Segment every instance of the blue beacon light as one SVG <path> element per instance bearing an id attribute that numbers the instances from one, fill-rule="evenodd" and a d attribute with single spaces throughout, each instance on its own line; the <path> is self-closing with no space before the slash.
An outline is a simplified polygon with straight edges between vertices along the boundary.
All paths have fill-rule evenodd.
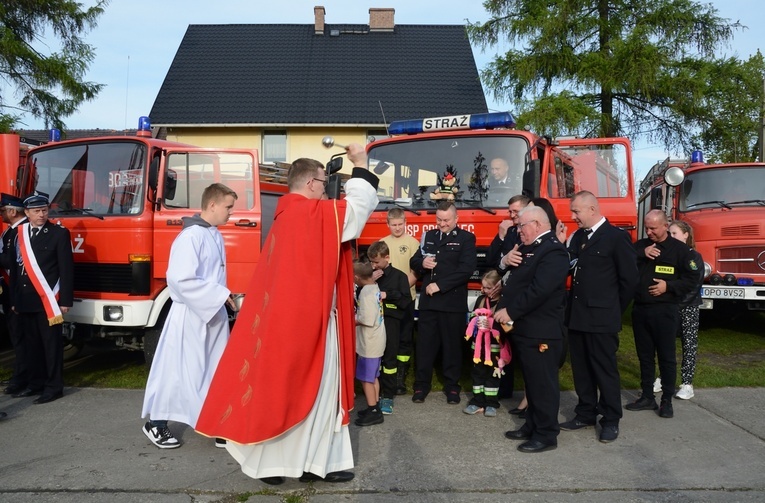
<path id="1" fill-rule="evenodd" d="M 700 150 L 693 150 L 691 154 L 691 163 L 693 164 L 700 163 L 704 163 L 703 152 Z"/>

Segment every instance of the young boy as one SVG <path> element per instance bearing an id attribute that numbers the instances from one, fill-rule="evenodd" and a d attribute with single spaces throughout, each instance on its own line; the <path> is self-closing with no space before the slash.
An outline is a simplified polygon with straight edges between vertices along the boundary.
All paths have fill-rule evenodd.
<path id="1" fill-rule="evenodd" d="M 386 336 L 386 346 L 382 359 L 381 394 L 380 407 L 383 414 L 393 414 L 393 399 L 396 393 L 401 320 L 407 316 L 412 300 L 407 275 L 394 267 L 390 263 L 390 253 L 388 245 L 381 240 L 372 244 L 367 251 L 367 255 L 374 270 L 383 273 L 375 275 L 383 303 L 384 321 Z"/>
<path id="2" fill-rule="evenodd" d="M 191 217 L 183 217 L 183 229 L 172 244 L 166 278 L 173 302 L 167 316 L 148 378 L 141 417 L 151 417 L 142 430 L 151 442 L 160 449 L 174 449 L 181 445 L 167 427 L 167 420 L 185 423 L 194 428 L 212 379 L 229 337 L 229 323 L 226 305 L 236 310 L 226 284 L 226 257 L 223 237 L 217 227 L 226 224 L 232 212 L 238 194 L 225 185 L 216 182 L 204 190 L 201 200 L 201 212 Z M 225 447 L 225 441 L 216 440 L 216 446 Z"/>
<path id="3" fill-rule="evenodd" d="M 413 352 L 414 302 L 416 296 L 415 285 L 418 279 L 415 273 L 410 268 L 409 261 L 419 247 L 419 242 L 412 236 L 406 232 L 406 221 L 404 209 L 399 208 L 391 208 L 387 214 L 387 224 L 391 234 L 381 239 L 387 244 L 390 251 L 390 262 L 394 268 L 406 274 L 410 288 L 410 293 L 412 301 L 405 315 L 400 322 L 400 333 L 397 358 L 398 362 L 396 378 L 396 395 L 406 394 L 405 379 Z"/>
<path id="4" fill-rule="evenodd" d="M 384 419 L 378 403 L 380 387 L 378 378 L 381 360 L 385 349 L 386 336 L 383 321 L 383 310 L 380 291 L 372 276 L 372 268 L 371 264 L 356 261 L 354 265 L 354 281 L 359 288 L 356 317 L 356 348 L 357 356 L 356 377 L 361 383 L 368 406 L 366 410 L 359 411 L 355 424 L 359 426 L 369 426 L 382 423 Z"/>

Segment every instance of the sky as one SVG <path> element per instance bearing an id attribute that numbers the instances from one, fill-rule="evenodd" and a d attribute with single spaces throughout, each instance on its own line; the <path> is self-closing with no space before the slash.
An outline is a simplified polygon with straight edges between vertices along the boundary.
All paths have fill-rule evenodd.
<path id="1" fill-rule="evenodd" d="M 234 24 L 238 23 L 269 24 L 314 24 L 314 6 L 323 5 L 326 12 L 325 23 L 367 24 L 369 17 L 368 10 L 372 7 L 394 7 L 396 24 L 461 24 L 486 21 L 489 17 L 480 0 L 309 0 L 288 0 L 273 4 L 257 0 L 183 0 L 111 0 L 95 29 L 85 36 L 87 42 L 96 48 L 96 56 L 86 76 L 86 80 L 106 85 L 94 101 L 83 104 L 77 113 L 65 119 L 68 129 L 120 129 L 135 128 L 140 115 L 148 115 L 187 28 L 191 24 Z M 722 54 L 746 59 L 758 50 L 765 52 L 765 42 L 760 31 L 765 23 L 765 3 L 760 0 L 715 0 L 711 2 L 720 16 L 747 25 L 749 29 L 737 31 L 730 46 Z M 633 159 L 638 175 L 643 174 L 655 163 L 671 154 L 654 145 L 636 142 Z M 473 51 L 479 71 L 486 67 L 496 53 L 508 50 L 511 46 L 505 44 L 483 50 L 475 46 Z M 490 111 L 512 111 L 508 103 L 496 102 L 488 92 L 486 98 Z M 45 124 L 31 117 L 24 117 L 19 129 L 43 129 Z M 84 6 L 94 5 L 93 0 L 79 0 Z M 12 96 L 11 90 L 6 87 L 2 95 Z M 347 63 L 350 76 L 352 72 L 352 61 Z M 343 62 L 326 62 L 335 65 Z"/>

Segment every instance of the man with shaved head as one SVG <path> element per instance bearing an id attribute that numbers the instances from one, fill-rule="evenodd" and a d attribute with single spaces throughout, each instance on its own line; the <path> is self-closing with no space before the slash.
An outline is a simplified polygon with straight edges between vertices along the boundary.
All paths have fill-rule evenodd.
<path id="1" fill-rule="evenodd" d="M 659 409 L 659 417 L 673 418 L 672 398 L 675 393 L 676 364 L 675 340 L 680 321 L 679 314 L 680 304 L 686 295 L 696 288 L 700 267 L 690 247 L 669 235 L 667 216 L 660 210 L 651 210 L 644 216 L 644 227 L 647 237 L 638 241 L 635 245 L 639 275 L 639 279 L 634 300 L 632 319 L 636 350 L 640 364 L 642 394 L 635 402 L 625 405 L 628 410 L 635 411 Z M 652 388 L 655 377 L 655 356 L 658 360 L 662 386 L 661 406 L 657 406 Z"/>
<path id="2" fill-rule="evenodd" d="M 622 315 L 633 297 L 637 279 L 636 254 L 628 233 L 610 224 L 601 213 L 597 199 L 590 191 L 581 191 L 573 196 L 570 203 L 572 218 L 579 228 L 568 241 L 568 249 L 572 279 L 567 306 L 566 321 L 574 382 L 578 398 L 574 418 L 559 425 L 564 430 L 576 430 L 595 425 L 597 416 L 601 415 L 599 441 L 612 442 L 618 437 L 620 420 L 622 416 L 620 381 L 616 355 L 618 349 Z"/>

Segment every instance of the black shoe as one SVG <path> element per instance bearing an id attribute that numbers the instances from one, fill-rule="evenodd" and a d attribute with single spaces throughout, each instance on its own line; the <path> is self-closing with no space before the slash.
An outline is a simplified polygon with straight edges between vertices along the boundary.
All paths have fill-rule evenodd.
<path id="1" fill-rule="evenodd" d="M 26 386 L 20 385 L 8 385 L 4 390 L 4 394 L 9 395 L 13 395 L 18 393 L 26 389 Z"/>
<path id="2" fill-rule="evenodd" d="M 517 407 L 510 410 L 509 409 L 509 414 L 514 415 L 518 415 L 525 414 L 527 407 L 522 409 Z"/>
<path id="3" fill-rule="evenodd" d="M 599 441 L 605 443 L 609 443 L 614 441 L 618 438 L 619 432 L 618 426 L 614 425 L 606 425 L 608 426 L 603 426 L 599 437 Z"/>
<path id="4" fill-rule="evenodd" d="M 517 430 L 512 430 L 505 432 L 505 438 L 513 440 L 528 440 L 531 438 L 531 434 L 524 428 L 521 428 Z"/>
<path id="5" fill-rule="evenodd" d="M 415 390 L 412 397 L 412 401 L 415 403 L 423 403 L 428 393 L 420 390 Z"/>
<path id="6" fill-rule="evenodd" d="M 587 422 L 581 421 L 577 419 L 573 419 L 559 424 L 561 430 L 570 431 L 578 430 L 584 428 L 594 426 L 595 422 Z"/>
<path id="7" fill-rule="evenodd" d="M 459 404 L 461 400 L 459 392 L 454 390 L 447 393 L 446 392 L 447 402 L 449 404 Z"/>
<path id="8" fill-rule="evenodd" d="M 0 419 L 3 419 L 7 417 L 7 413 L 5 412 L 0 412 Z"/>
<path id="9" fill-rule="evenodd" d="M 300 482 L 306 482 L 323 481 L 333 483 L 347 482 L 353 480 L 354 476 L 354 472 L 340 471 L 335 472 L 330 472 L 323 478 L 310 472 L 304 472 L 302 476 L 299 479 Z"/>
<path id="10" fill-rule="evenodd" d="M 48 403 L 54 401 L 63 397 L 63 392 L 58 392 L 51 395 L 43 395 L 33 401 L 33 404 L 43 404 Z"/>
<path id="11" fill-rule="evenodd" d="M 12 395 L 13 398 L 17 398 L 28 397 L 42 394 L 42 390 L 35 390 L 28 388 L 25 389 Z"/>
<path id="12" fill-rule="evenodd" d="M 630 403 L 625 406 L 626 409 L 631 411 L 654 410 L 658 409 L 655 399 L 644 398 L 643 395 L 634 402 Z"/>
<path id="13" fill-rule="evenodd" d="M 557 444 L 550 445 L 537 440 L 528 440 L 517 447 L 518 451 L 526 453 L 536 453 L 557 449 Z"/>
<path id="14" fill-rule="evenodd" d="M 356 420 L 355 423 L 358 426 L 368 426 L 380 424 L 384 422 L 382 411 L 377 407 L 367 409 L 367 410 L 363 416 L 360 415 Z"/>
<path id="15" fill-rule="evenodd" d="M 658 413 L 660 417 L 665 418 L 672 418 L 674 414 L 673 413 L 673 408 L 671 400 L 663 399 L 659 408 L 659 412 Z"/>
<path id="16" fill-rule="evenodd" d="M 407 390 L 405 386 L 397 386 L 395 389 L 395 395 L 399 396 L 407 394 Z"/>
<path id="17" fill-rule="evenodd" d="M 285 478 L 280 476 L 276 476 L 272 477 L 263 477 L 259 479 L 261 481 L 269 485 L 280 485 L 284 483 L 285 482 Z"/>

